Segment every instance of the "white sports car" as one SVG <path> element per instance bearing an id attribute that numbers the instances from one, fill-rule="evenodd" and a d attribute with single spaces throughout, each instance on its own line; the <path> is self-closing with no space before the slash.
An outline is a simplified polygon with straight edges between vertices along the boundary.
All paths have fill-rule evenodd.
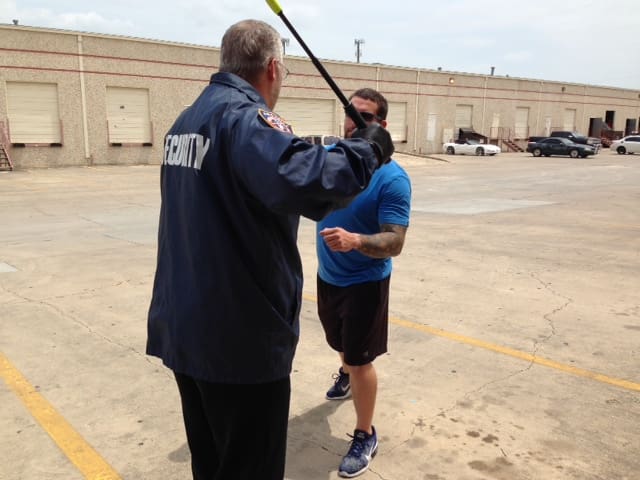
<path id="1" fill-rule="evenodd" d="M 484 144 L 474 140 L 464 140 L 459 143 L 453 142 L 443 143 L 443 151 L 448 154 L 479 155 L 479 156 L 490 155 L 495 155 L 501 152 L 501 150 L 498 146 L 491 144 Z"/>

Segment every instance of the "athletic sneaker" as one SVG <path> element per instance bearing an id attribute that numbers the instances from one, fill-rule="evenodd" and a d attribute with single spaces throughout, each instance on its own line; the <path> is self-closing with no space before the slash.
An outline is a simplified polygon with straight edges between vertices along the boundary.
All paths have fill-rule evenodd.
<path id="1" fill-rule="evenodd" d="M 369 464 L 372 458 L 376 455 L 378 445 L 376 432 L 373 426 L 371 436 L 364 431 L 355 429 L 352 442 L 348 452 L 341 462 L 338 473 L 339 476 L 349 478 L 357 476 L 363 473 L 369 468 Z"/>
<path id="2" fill-rule="evenodd" d="M 332 374 L 335 381 L 334 385 L 327 391 L 326 395 L 326 399 L 331 400 L 340 400 L 345 399 L 351 396 L 351 392 L 349 378 L 349 374 L 345 374 L 341 366 L 337 374 Z"/>

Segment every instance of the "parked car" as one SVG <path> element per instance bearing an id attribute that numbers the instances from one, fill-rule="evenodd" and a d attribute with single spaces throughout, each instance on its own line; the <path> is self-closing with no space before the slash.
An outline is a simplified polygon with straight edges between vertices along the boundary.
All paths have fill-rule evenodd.
<path id="1" fill-rule="evenodd" d="M 589 155 L 593 155 L 597 152 L 593 146 L 575 143 L 565 138 L 557 137 L 549 137 L 536 142 L 529 142 L 526 151 L 532 153 L 534 157 L 557 155 L 567 155 L 573 158 L 581 157 L 584 158 Z"/>
<path id="2" fill-rule="evenodd" d="M 600 150 L 602 145 L 600 138 L 592 137 L 585 136 L 575 132 L 565 131 L 555 131 L 551 133 L 550 137 L 560 137 L 568 139 L 575 143 L 589 145 L 593 147 L 596 154 Z"/>
<path id="3" fill-rule="evenodd" d="M 501 152 L 500 147 L 492 144 L 484 144 L 472 139 L 467 139 L 456 142 L 448 142 L 443 144 L 443 151 L 448 154 L 477 155 L 481 156 L 488 155 L 495 155 Z"/>
<path id="4" fill-rule="evenodd" d="M 538 142 L 545 138 L 565 138 L 573 142 L 578 144 L 589 145 L 593 147 L 596 153 L 598 153 L 602 146 L 602 142 L 601 139 L 594 137 L 588 137 L 575 132 L 567 131 L 555 131 L 550 133 L 550 137 L 529 137 L 529 142 Z"/>
<path id="5" fill-rule="evenodd" d="M 640 136 L 636 135 L 632 136 L 628 136 L 618 140 L 615 140 L 612 142 L 610 147 L 612 151 L 616 151 L 618 154 L 627 154 L 640 153 Z"/>

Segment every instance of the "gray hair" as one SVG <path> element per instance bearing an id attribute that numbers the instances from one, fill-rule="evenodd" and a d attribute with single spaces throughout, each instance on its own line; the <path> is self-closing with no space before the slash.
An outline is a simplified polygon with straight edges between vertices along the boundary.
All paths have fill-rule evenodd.
<path id="1" fill-rule="evenodd" d="M 283 49 L 280 35 L 273 27 L 266 23 L 258 20 L 243 20 L 229 27 L 223 37 L 221 47 L 221 58 L 219 71 L 233 73 L 250 82 L 256 79 L 259 73 L 266 68 L 270 60 L 274 58 L 281 61 L 283 57 Z"/>

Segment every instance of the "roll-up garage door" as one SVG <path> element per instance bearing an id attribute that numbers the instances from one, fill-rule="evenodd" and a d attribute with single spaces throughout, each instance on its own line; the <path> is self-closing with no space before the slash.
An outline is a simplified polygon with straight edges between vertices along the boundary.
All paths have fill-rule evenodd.
<path id="1" fill-rule="evenodd" d="M 389 110 L 387 115 L 388 129 L 391 135 L 393 141 L 406 142 L 407 138 L 407 102 L 389 102 L 388 106 Z"/>
<path id="2" fill-rule="evenodd" d="M 280 98 L 276 104 L 275 112 L 283 118 L 286 122 L 292 126 L 295 134 L 299 136 L 314 135 L 336 135 L 335 118 L 335 100 L 294 98 Z"/>
<path id="3" fill-rule="evenodd" d="M 10 139 L 11 143 L 32 144 L 36 143 L 57 144 L 62 143 L 61 125 L 59 113 L 57 84 L 22 82 L 7 82 L 7 112 L 9 123 Z"/>
<path id="4" fill-rule="evenodd" d="M 515 126 L 515 139 L 521 139 L 528 138 L 529 134 L 529 128 L 528 124 L 529 120 L 529 107 L 516 107 Z"/>
<path id="5" fill-rule="evenodd" d="M 149 144 L 152 140 L 148 89 L 113 87 L 107 87 L 107 117 L 109 142 L 117 144 L 131 143 L 142 144 Z"/>
<path id="6" fill-rule="evenodd" d="M 456 135 L 459 128 L 472 128 L 472 105 L 456 105 L 455 126 L 454 124 Z"/>
<path id="7" fill-rule="evenodd" d="M 573 132 L 576 127 L 576 113 L 577 113 L 576 109 L 565 109 L 564 113 L 563 126 L 563 131 L 569 131 Z"/>

